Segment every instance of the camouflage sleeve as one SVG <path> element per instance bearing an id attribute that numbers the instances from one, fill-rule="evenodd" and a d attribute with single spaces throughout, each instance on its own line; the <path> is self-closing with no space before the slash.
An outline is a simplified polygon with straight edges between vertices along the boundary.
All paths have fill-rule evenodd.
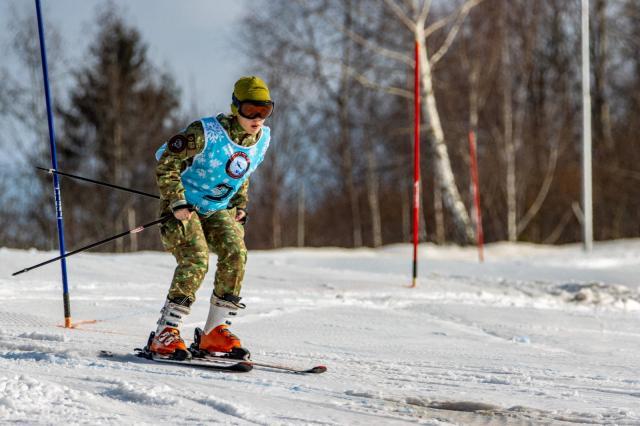
<path id="1" fill-rule="evenodd" d="M 187 204 L 184 193 L 185 191 L 181 179 L 181 173 L 190 163 L 193 157 L 204 149 L 205 140 L 204 135 L 204 130 L 200 121 L 191 124 L 184 130 L 170 138 L 168 142 L 165 150 L 157 164 L 156 169 L 156 179 L 161 198 L 167 203 L 171 209 Z"/>
<path id="2" fill-rule="evenodd" d="M 246 211 L 248 201 L 249 199 L 248 195 L 249 179 L 247 179 L 242 185 L 239 189 L 237 193 L 232 197 L 229 203 L 229 207 L 233 208 L 233 207 L 245 209 Z"/>

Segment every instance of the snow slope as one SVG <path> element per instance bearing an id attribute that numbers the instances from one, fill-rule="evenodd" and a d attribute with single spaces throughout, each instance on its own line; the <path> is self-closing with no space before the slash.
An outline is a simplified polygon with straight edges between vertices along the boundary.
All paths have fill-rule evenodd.
<path id="1" fill-rule="evenodd" d="M 478 264 L 474 249 L 421 247 L 419 288 L 409 290 L 411 247 L 402 244 L 375 250 L 312 249 L 251 252 L 242 296 L 248 307 L 232 326 L 253 353 L 253 358 L 299 365 L 326 364 L 330 370 L 326 374 L 305 376 L 260 370 L 244 374 L 230 374 L 153 363 L 130 355 L 132 348 L 144 345 L 157 319 L 175 265 L 170 254 L 147 252 L 126 255 L 80 254 L 68 260 L 73 319 L 79 327 L 72 330 L 59 327 L 63 318 L 59 267 L 56 263 L 12 278 L 10 274 L 58 254 L 0 248 L 0 423 L 49 424 L 406 424 L 527 424 L 548 423 L 640 424 L 640 241 L 622 241 L 598 244 L 592 254 L 583 254 L 578 246 L 555 247 L 503 244 L 489 246 L 484 264 Z M 213 273 L 209 274 L 183 332 L 188 337 L 205 320 Z M 111 360 L 96 356 L 102 348 L 117 354 Z"/>

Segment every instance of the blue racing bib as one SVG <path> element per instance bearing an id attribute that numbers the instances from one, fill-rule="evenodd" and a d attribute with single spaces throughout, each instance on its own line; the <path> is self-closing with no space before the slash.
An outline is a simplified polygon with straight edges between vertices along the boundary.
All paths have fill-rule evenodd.
<path id="1" fill-rule="evenodd" d="M 201 120 L 205 135 L 205 146 L 202 152 L 196 155 L 193 159 L 192 165 L 183 171 L 181 176 L 187 202 L 193 206 L 198 213 L 205 215 L 227 208 L 230 200 L 248 178 L 263 160 L 270 143 L 270 131 L 269 127 L 263 127 L 261 136 L 255 145 L 248 147 L 244 147 L 233 142 L 223 127 L 215 117 L 208 117 Z M 167 147 L 165 142 L 156 153 L 156 159 L 159 160 Z"/>

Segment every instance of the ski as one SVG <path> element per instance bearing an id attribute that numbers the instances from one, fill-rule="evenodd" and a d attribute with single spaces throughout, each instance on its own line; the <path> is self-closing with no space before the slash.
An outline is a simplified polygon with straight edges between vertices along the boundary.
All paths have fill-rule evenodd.
<path id="1" fill-rule="evenodd" d="M 144 348 L 145 349 L 136 348 L 135 351 L 137 356 L 154 361 L 162 363 L 168 363 L 189 366 L 203 367 L 209 369 L 221 371 L 244 372 L 248 372 L 252 370 L 253 366 L 246 362 L 241 360 L 223 359 L 202 359 L 194 358 L 182 360 L 156 354 L 150 352 Z"/>
<path id="2" fill-rule="evenodd" d="M 149 349 L 155 333 L 151 333 L 148 339 L 147 344 L 144 348 L 134 348 L 135 356 L 161 363 L 166 363 L 205 368 L 218 371 L 241 372 L 249 372 L 255 367 L 261 369 L 278 371 L 299 374 L 320 374 L 327 371 L 326 365 L 318 365 L 310 367 L 299 367 L 274 363 L 250 360 L 250 352 L 243 348 L 236 348 L 237 350 L 227 353 L 218 353 L 212 354 L 198 349 L 200 339 L 202 332 L 201 328 L 196 328 L 194 338 L 194 342 L 185 354 L 184 350 L 178 356 L 162 355 L 151 352 Z M 101 357 L 114 357 L 113 353 L 107 350 L 103 350 L 99 352 Z"/>
<path id="3" fill-rule="evenodd" d="M 252 366 L 253 367 L 257 367 L 263 369 L 267 369 L 278 370 L 292 373 L 303 374 L 320 374 L 327 371 L 327 367 L 323 365 L 319 365 L 308 368 L 302 368 L 286 365 L 249 360 L 243 360 L 242 362 Z M 201 359 L 215 361 L 225 360 L 229 361 L 231 358 L 220 356 L 193 354 L 194 359 Z"/>
<path id="4" fill-rule="evenodd" d="M 149 352 L 144 348 L 136 348 L 133 355 L 139 357 L 152 361 L 161 363 L 174 364 L 185 366 L 203 368 L 209 370 L 228 372 L 235 372 L 242 373 L 251 371 L 254 367 L 247 362 L 236 360 L 216 360 L 194 359 L 187 359 L 181 360 L 155 354 Z M 115 356 L 112 351 L 105 350 L 101 350 L 99 356 L 105 358 L 112 358 Z"/>
<path id="5" fill-rule="evenodd" d="M 230 361 L 234 360 L 244 362 L 249 365 L 263 369 L 278 370 L 286 372 L 301 374 L 320 374 L 326 372 L 327 368 L 323 365 L 319 365 L 308 368 L 302 368 L 286 365 L 257 361 L 253 361 L 250 357 L 249 351 L 243 348 L 236 348 L 230 353 L 219 353 L 213 354 L 199 350 L 199 344 L 203 331 L 199 327 L 194 330 L 194 341 L 189 350 L 194 359 L 202 359 L 214 361 Z"/>
<path id="6" fill-rule="evenodd" d="M 320 374 L 327 371 L 326 366 L 319 365 L 309 368 L 301 368 L 292 366 L 249 360 L 242 360 L 230 358 L 226 356 L 218 356 L 206 355 L 195 353 L 192 359 L 180 360 L 160 356 L 151 353 L 141 348 L 136 348 L 133 355 L 139 357 L 158 362 L 176 364 L 186 366 L 191 366 L 200 367 L 213 370 L 235 372 L 249 372 L 255 367 L 259 369 L 270 370 L 275 370 L 297 374 Z M 113 352 L 106 350 L 101 350 L 99 356 L 105 358 L 112 358 L 116 356 Z"/>

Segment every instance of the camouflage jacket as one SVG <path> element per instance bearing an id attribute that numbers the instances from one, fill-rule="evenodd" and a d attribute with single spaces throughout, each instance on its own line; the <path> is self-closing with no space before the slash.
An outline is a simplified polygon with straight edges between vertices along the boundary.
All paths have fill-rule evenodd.
<path id="1" fill-rule="evenodd" d="M 184 130 L 177 134 L 187 139 L 187 148 L 178 153 L 166 149 L 157 164 L 156 169 L 156 177 L 161 199 L 161 212 L 167 212 L 179 206 L 187 204 L 184 193 L 185 191 L 181 179 L 181 173 L 193 162 L 193 157 L 203 151 L 205 144 L 205 136 L 201 121 L 195 121 Z M 218 114 L 217 118 L 232 140 L 237 144 L 247 147 L 254 145 L 259 138 L 260 134 L 254 136 L 245 132 L 239 124 L 236 117 L 230 115 Z M 236 207 L 246 209 L 248 201 L 248 192 L 249 180 L 247 180 L 229 202 L 229 208 Z"/>

